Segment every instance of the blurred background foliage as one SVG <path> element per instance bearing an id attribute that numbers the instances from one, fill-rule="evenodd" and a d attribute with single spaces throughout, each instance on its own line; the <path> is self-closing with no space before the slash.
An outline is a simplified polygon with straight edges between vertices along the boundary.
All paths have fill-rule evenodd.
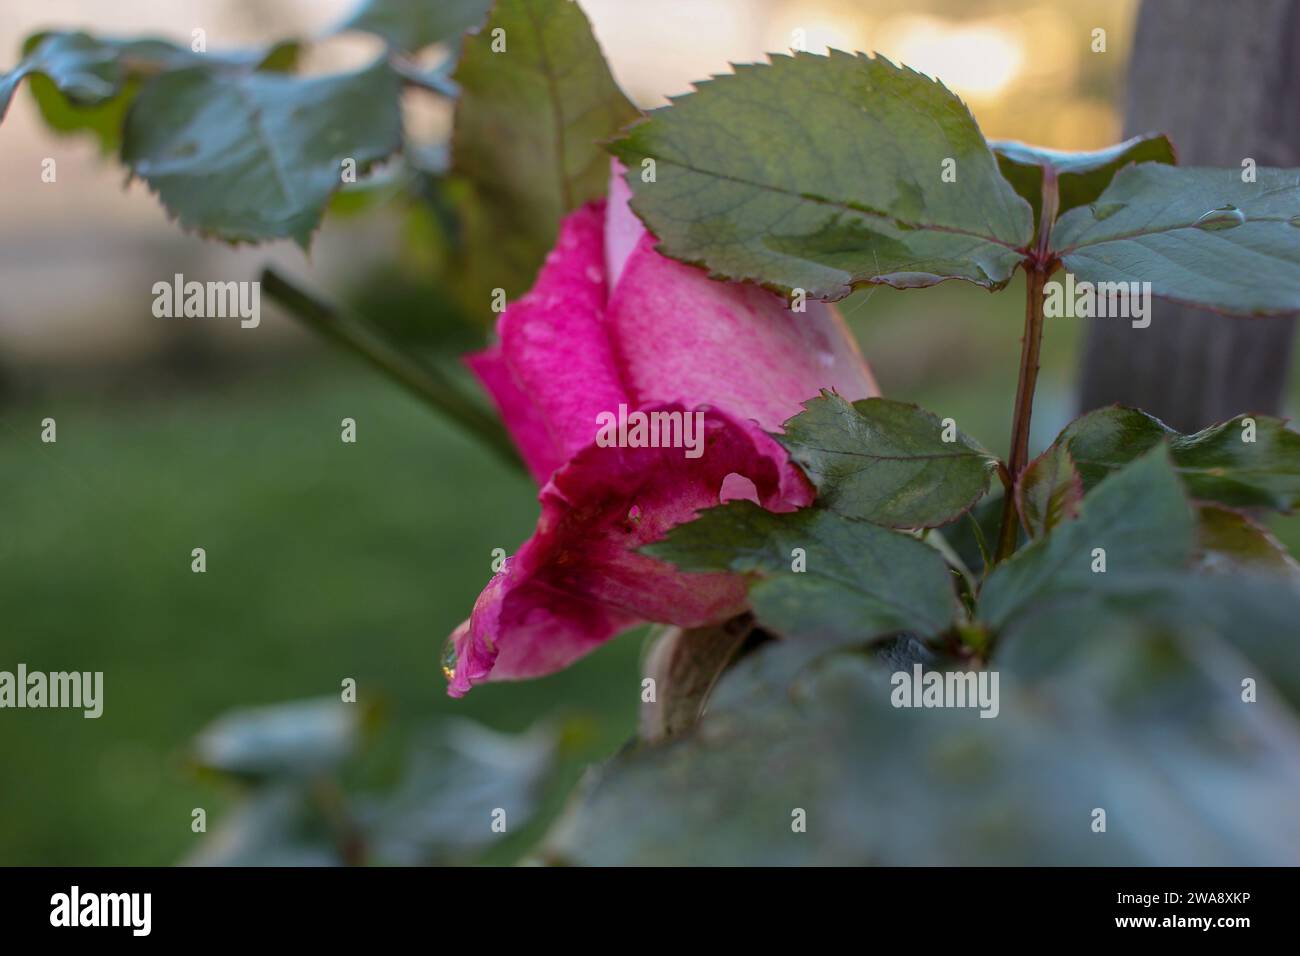
<path id="1" fill-rule="evenodd" d="M 202 729 L 233 709 L 332 696 L 352 677 L 372 728 L 328 778 L 354 795 L 357 820 L 366 818 L 366 793 L 402 794 L 409 754 L 443 746 L 453 717 L 469 717 L 501 732 L 522 733 L 543 721 L 547 769 L 526 780 L 533 793 L 503 841 L 425 854 L 420 861 L 514 860 L 561 804 L 584 767 L 613 753 L 635 731 L 641 634 L 625 635 L 565 672 L 537 682 L 482 687 L 459 703 L 445 698 L 438 651 L 489 577 L 492 548 L 515 549 L 537 516 L 532 483 L 397 388 L 302 330 L 263 299 L 263 326 L 252 332 L 233 322 L 164 322 L 150 315 L 151 283 L 180 271 L 193 278 L 252 279 L 267 261 L 340 299 L 445 364 L 483 342 L 492 316 L 447 290 L 449 248 L 441 196 L 413 211 L 384 203 L 384 171 L 361 194 L 337 198 L 309 256 L 288 242 L 238 249 L 180 234 L 140 183 L 121 189 L 121 171 L 89 140 L 56 137 L 43 127 L 30 94 L 20 90 L 0 135 L 0 532 L 0 668 L 104 670 L 106 706 L 99 721 L 66 711 L 5 711 L 0 725 L 0 864 L 163 864 L 198 853 L 191 810 L 205 807 L 210 831 L 239 823 L 255 804 L 274 816 L 278 801 L 235 775 L 206 773 L 192 743 Z M 942 78 L 969 102 L 988 138 L 1021 139 L 1061 149 L 1102 147 L 1120 138 L 1118 103 L 1135 10 L 1132 0 L 1071 3 L 1040 0 L 663 0 L 650 6 L 607 0 L 582 0 L 617 79 L 639 107 L 656 107 L 697 79 L 790 45 L 793 29 L 805 29 L 808 48 L 872 49 Z M 864 290 L 841 305 L 888 396 L 919 402 L 996 451 L 1005 453 L 1022 315 L 1016 287 L 998 297 L 955 283 L 924 291 Z M 114 36 L 151 32 L 184 41 L 201 25 L 214 49 L 326 34 L 350 13 L 351 0 L 126 0 L 110 5 L 62 0 L 7 0 L 0 36 L 4 65 L 16 61 L 23 37 L 41 28 L 81 28 Z M 1074 374 L 1083 322 L 1064 318 L 1048 324 L 1034 425 L 1040 449 L 1074 414 Z M 405 120 L 436 166 L 451 125 L 448 102 L 415 89 L 404 94 Z M 349 32 L 304 51 L 309 72 L 359 67 L 377 55 L 377 40 Z M 1293 550 L 1300 544 L 1300 521 L 1285 518 L 1277 529 Z M 40 420 L 57 419 L 59 443 L 39 443 Z M 58 158 L 58 183 L 40 183 L 41 159 Z M 208 573 L 190 573 L 191 548 L 207 548 Z M 339 442 L 341 418 L 358 421 L 357 444 Z M 1107 53 L 1089 51 L 1094 27 L 1107 30 Z M 413 861 L 407 850 L 389 848 L 388 861 Z M 526 766 L 535 752 L 513 741 Z"/>

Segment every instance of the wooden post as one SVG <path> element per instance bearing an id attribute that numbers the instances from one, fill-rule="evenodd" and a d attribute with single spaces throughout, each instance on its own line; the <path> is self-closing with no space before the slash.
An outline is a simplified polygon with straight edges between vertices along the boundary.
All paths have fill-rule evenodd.
<path id="1" fill-rule="evenodd" d="M 1180 164 L 1241 168 L 1242 160 L 1252 157 L 1258 166 L 1300 167 L 1300 0 L 1250 0 L 1246 2 L 1204 2 L 1200 0 L 1144 0 L 1139 12 L 1127 83 L 1125 137 L 1150 130 L 1169 133 L 1178 151 Z M 1086 335 L 1080 393 L 1081 412 L 1116 402 L 1140 407 L 1182 431 L 1192 431 L 1242 412 L 1279 413 L 1284 398 L 1294 331 L 1294 318 L 1250 319 L 1226 317 L 1157 299 L 1150 328 L 1134 329 L 1127 323 L 1093 321 Z"/>

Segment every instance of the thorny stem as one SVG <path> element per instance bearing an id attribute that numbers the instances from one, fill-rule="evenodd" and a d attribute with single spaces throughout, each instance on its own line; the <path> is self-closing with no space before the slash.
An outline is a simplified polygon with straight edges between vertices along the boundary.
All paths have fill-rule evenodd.
<path id="1" fill-rule="evenodd" d="M 1051 229 L 1059 206 L 1059 193 L 1055 171 L 1049 167 L 1043 171 L 1042 206 L 1035 249 L 1025 263 L 1027 279 L 1025 320 L 1017 392 L 1014 409 L 1010 455 L 1006 470 L 1009 480 L 1004 499 L 1001 529 L 995 561 L 1001 562 L 1015 552 L 1018 540 L 1019 521 L 1015 500 L 1015 486 L 1028 462 L 1028 447 L 1033 401 L 1038 373 L 1043 325 L 1044 285 L 1057 264 L 1050 252 Z"/>

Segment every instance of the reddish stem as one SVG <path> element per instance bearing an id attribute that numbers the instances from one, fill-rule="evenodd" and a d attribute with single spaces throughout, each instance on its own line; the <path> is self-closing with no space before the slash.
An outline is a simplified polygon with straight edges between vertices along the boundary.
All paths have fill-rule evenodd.
<path id="1" fill-rule="evenodd" d="M 1039 368 L 1043 325 L 1044 285 L 1056 265 L 1050 249 L 1051 233 L 1059 205 L 1058 185 L 1055 171 L 1049 167 L 1043 169 L 1042 205 L 1035 249 L 1025 262 L 1026 276 L 1026 309 L 1017 392 L 1014 410 L 1010 455 L 1006 470 L 1010 481 L 1005 494 L 1000 535 L 995 559 L 998 563 L 1013 554 L 1018 543 L 1019 522 L 1014 493 L 1016 484 L 1028 462 L 1028 446 L 1033 402 Z"/>

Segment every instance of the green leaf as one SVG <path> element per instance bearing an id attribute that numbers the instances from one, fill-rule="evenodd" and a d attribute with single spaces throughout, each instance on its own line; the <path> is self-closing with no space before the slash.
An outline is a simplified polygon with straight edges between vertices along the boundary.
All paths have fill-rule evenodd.
<path id="1" fill-rule="evenodd" d="M 391 63 L 392 67 L 405 82 L 452 100 L 459 96 L 460 90 L 452 78 L 457 64 L 455 57 L 448 57 L 431 67 L 425 67 L 411 61 L 398 58 Z"/>
<path id="2" fill-rule="evenodd" d="M 505 811 L 506 834 L 521 830 L 539 809 L 542 787 L 554 764 L 558 740 L 554 730 L 541 724 L 522 734 L 502 734 L 467 720 L 454 720 L 420 736 L 410 750 L 409 764 L 400 783 L 392 793 L 363 800 L 358 812 L 360 827 L 370 848 L 370 862 L 391 866 L 455 865 L 474 861 L 487 849 L 504 838 L 502 833 L 492 829 L 494 811 Z"/>
<path id="3" fill-rule="evenodd" d="M 805 411 L 783 424 L 784 434 L 775 436 L 818 488 L 818 505 L 851 517 L 897 528 L 933 527 L 946 524 L 968 511 L 985 492 L 997 458 L 932 414 L 911 404 L 873 397 L 852 403 L 827 390 L 821 396 L 805 403 Z"/>
<path id="4" fill-rule="evenodd" d="M 1062 522 L 1077 516 L 1084 493 L 1084 485 L 1066 446 L 1055 444 L 1029 464 L 1016 482 L 1016 506 L 1026 531 L 1034 538 L 1042 537 Z"/>
<path id="5" fill-rule="evenodd" d="M 1280 542 L 1265 528 L 1254 522 L 1249 516 L 1233 510 L 1213 505 L 1206 505 L 1197 509 L 1198 524 L 1196 565 L 1201 571 L 1255 570 L 1287 575 L 1300 574 L 1300 567 Z"/>
<path id="6" fill-rule="evenodd" d="M 1097 585 L 1086 594 L 1065 595 L 1040 604 L 1018 619 L 1004 634 L 998 648 L 998 665 L 1029 677 L 1063 665 L 1085 653 L 1098 635 L 1134 630 L 1153 631 L 1206 642 L 1207 662 L 1218 675 L 1239 683 L 1244 676 L 1272 686 L 1261 690 L 1260 701 L 1300 709 L 1300 636 L 1295 624 L 1300 618 L 1300 583 L 1267 570 L 1261 572 L 1208 574 L 1165 571 L 1100 576 Z"/>
<path id="7" fill-rule="evenodd" d="M 123 161 L 152 188 L 183 227 L 231 241 L 255 242 L 288 237 L 306 249 L 329 200 L 342 183 L 343 160 L 355 160 L 358 175 L 396 151 L 402 142 L 398 79 L 383 61 L 359 72 L 317 77 L 295 77 L 264 73 L 221 75 L 197 67 L 162 74 L 145 86 L 128 114 L 122 150 Z"/>
<path id="8" fill-rule="evenodd" d="M 1180 434 L 1153 417 L 1135 409 L 1116 406 L 1090 412 L 1068 425 L 1055 442 L 1068 447 L 1087 489 L 1166 439 L 1177 471 L 1192 498 L 1238 508 L 1263 507 L 1289 512 L 1300 504 L 1300 434 L 1287 428 L 1285 420 L 1263 415 L 1243 415 L 1188 436 Z M 1247 419 L 1254 422 L 1253 430 L 1247 424 Z M 1254 441 L 1242 440 L 1253 435 Z"/>
<path id="9" fill-rule="evenodd" d="M 1070 209 L 1092 203 L 1100 197 L 1120 169 L 1127 165 L 1148 162 L 1175 164 L 1177 160 L 1173 145 L 1165 135 L 1148 132 L 1102 150 L 1072 152 L 1062 151 L 1010 141 L 990 142 L 1003 175 L 1032 206 L 1034 223 L 1038 223 L 1041 212 L 1042 188 L 1045 168 L 1056 171 L 1059 202 L 1057 217 Z"/>
<path id="10" fill-rule="evenodd" d="M 121 91 L 125 76 L 115 51 L 83 33 L 49 33 L 33 35 L 24 45 L 24 58 L 12 71 L 0 77 L 0 121 L 4 117 L 19 83 L 25 76 L 42 75 L 49 79 L 61 93 L 74 103 L 81 106 L 98 106 L 117 95 Z"/>
<path id="11" fill-rule="evenodd" d="M 785 514 L 772 513 L 748 501 L 737 501 L 701 512 L 697 520 L 674 528 L 665 539 L 641 550 L 689 572 L 728 571 L 753 575 L 749 598 L 759 622 L 788 637 L 813 636 L 841 642 L 860 642 L 885 634 L 908 631 L 928 636 L 948 628 L 957 605 L 945 562 L 937 551 L 909 536 L 820 509 L 807 509 Z M 806 570 L 796 571 L 799 548 Z"/>
<path id="12" fill-rule="evenodd" d="M 1029 208 L 1003 177 L 969 110 L 940 83 L 883 58 L 832 52 L 828 58 L 809 54 L 773 55 L 770 64 L 735 65 L 735 74 L 711 78 L 634 128 L 611 149 L 629 167 L 628 181 L 636 194 L 632 206 L 660 240 L 659 251 L 681 261 L 706 266 L 715 277 L 756 282 L 786 292 L 798 288 L 817 298 L 838 299 L 867 282 L 914 288 L 957 277 L 994 289 L 1009 281 L 1033 232 Z M 643 160 L 655 160 L 655 182 L 642 182 Z M 955 161 L 956 182 L 943 181 L 946 160 Z"/>
<path id="13" fill-rule="evenodd" d="M 1001 525 L 1004 494 L 1003 486 L 999 482 L 994 484 L 990 492 L 959 520 L 943 529 L 944 537 L 966 566 L 977 576 L 983 576 L 993 558 Z M 1017 538 L 1025 537 L 1022 530 Z"/>
<path id="14" fill-rule="evenodd" d="M 1035 602 L 1048 597 L 1088 591 L 1112 576 L 1124 577 L 1143 572 L 1179 568 L 1188 563 L 1193 545 L 1193 517 L 1165 448 L 1153 450 L 1105 480 L 1082 501 L 1079 518 L 1064 523 L 993 569 L 981 592 L 978 610 L 981 620 L 998 629 Z M 1104 549 L 1105 572 L 1093 570 L 1098 561 L 1097 549 Z"/>
<path id="15" fill-rule="evenodd" d="M 416 51 L 433 44 L 455 41 L 465 32 L 482 23 L 491 5 L 491 0 L 364 0 L 356 11 L 339 27 L 339 31 L 354 30 L 372 33 L 382 37 L 392 48 L 403 51 Z"/>
<path id="16" fill-rule="evenodd" d="M 284 41 L 263 49 L 222 53 L 198 53 L 157 38 L 119 39 L 96 38 L 81 32 L 40 32 L 28 37 L 23 46 L 23 60 L 14 70 L 0 78 L 0 121 L 4 116 L 18 83 L 26 76 L 45 123 L 58 133 L 92 132 L 106 153 L 118 147 L 125 114 L 143 80 L 166 71 L 199 66 L 221 73 L 292 70 L 296 63 L 300 45 L 295 41 Z"/>
<path id="17" fill-rule="evenodd" d="M 1150 282 L 1152 294 L 1194 306 L 1230 313 L 1262 316 L 1300 311 L 1300 169 L 1257 168 L 1255 183 L 1243 183 L 1241 169 L 1186 168 L 1150 163 L 1122 169 L 1094 205 L 1074 209 L 1059 219 L 1052 237 L 1053 250 L 1077 280 L 1093 282 Z"/>
<path id="18" fill-rule="evenodd" d="M 196 737 L 193 757 L 199 766 L 233 775 L 257 779 L 271 777 L 306 777 L 333 770 L 354 753 L 361 738 L 365 713 L 359 706 L 342 703 L 336 697 L 233 710 L 210 724 Z"/>
<path id="19" fill-rule="evenodd" d="M 1293 810 L 1300 783 L 1300 743 L 1294 703 L 1276 693 L 1300 673 L 1300 642 L 1263 627 L 1267 640 L 1233 649 L 1208 631 L 1177 632 L 1085 599 L 1019 628 L 1000 671 L 998 716 L 981 720 L 976 709 L 893 707 L 889 667 L 859 654 L 838 653 L 790 665 L 793 641 L 762 647 L 725 675 L 695 733 L 667 745 L 626 750 L 590 778 L 545 842 L 552 862 L 595 865 L 1234 865 L 1286 864 L 1300 855 L 1300 822 Z M 1217 593 L 1225 615 L 1254 612 L 1228 587 Z M 1240 681 L 1247 674 L 1260 682 L 1260 705 L 1242 703 Z M 1107 810 L 1106 833 L 1092 832 L 1094 807 Z M 1282 603 L 1291 615 L 1300 614 L 1300 603 L 1293 595 Z"/>
<path id="20" fill-rule="evenodd" d="M 480 309 L 490 289 L 501 286 L 512 297 L 525 291 L 555 240 L 561 218 L 574 209 L 605 194 L 609 172 L 608 158 L 597 145 L 639 114 L 614 81 L 581 8 L 570 0 L 498 0 L 484 29 L 467 37 L 454 78 L 461 90 L 454 117 L 453 170 L 473 186 L 477 201 L 467 207 L 468 283 L 481 292 Z M 494 31 L 504 30 L 505 51 L 494 53 Z"/>
<path id="21" fill-rule="evenodd" d="M 259 790 L 240 802 L 227 814 L 183 861 L 183 865 L 207 867 L 221 866 L 242 867 L 262 866 L 293 867 L 341 866 L 344 861 L 338 849 L 330 823 L 314 804 L 309 789 L 298 782 L 280 782 Z"/>

